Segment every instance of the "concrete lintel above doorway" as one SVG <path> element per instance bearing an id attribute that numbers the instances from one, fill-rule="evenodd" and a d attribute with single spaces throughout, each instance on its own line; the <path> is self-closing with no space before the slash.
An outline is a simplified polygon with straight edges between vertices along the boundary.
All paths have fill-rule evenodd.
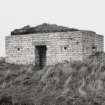
<path id="1" fill-rule="evenodd" d="M 36 46 L 37 45 L 49 45 L 51 43 L 48 41 L 36 41 L 32 42 L 32 45 Z"/>

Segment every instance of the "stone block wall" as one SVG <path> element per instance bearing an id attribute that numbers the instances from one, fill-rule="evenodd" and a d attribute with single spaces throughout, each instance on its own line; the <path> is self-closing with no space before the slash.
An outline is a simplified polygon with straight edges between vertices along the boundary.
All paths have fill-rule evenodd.
<path id="1" fill-rule="evenodd" d="M 51 40 L 51 49 L 49 45 L 47 54 L 48 64 L 55 64 L 61 62 L 73 60 L 78 60 L 76 59 L 81 60 L 82 60 L 82 45 L 81 40 L 82 42 L 82 36 L 81 32 L 77 31 L 79 32 L 68 32 L 58 33 L 54 33 L 49 36 Z"/>
<path id="2" fill-rule="evenodd" d="M 81 60 L 82 58 L 82 47 L 81 38 L 82 36 L 80 32 L 58 32 L 56 33 L 50 33 L 36 34 L 13 36 L 7 36 L 6 39 L 6 53 L 7 57 L 6 58 L 6 62 L 10 63 L 21 64 L 34 64 L 35 62 L 35 46 L 38 45 L 46 45 L 47 49 L 47 60 L 46 65 L 50 65 L 55 64 L 59 62 L 63 62 L 64 60 L 77 59 L 77 58 Z"/>
<path id="3" fill-rule="evenodd" d="M 96 34 L 95 37 L 95 45 L 97 49 L 97 51 L 102 52 L 104 48 L 104 36 Z"/>
<path id="4" fill-rule="evenodd" d="M 36 49 L 35 46 L 41 45 L 45 45 L 47 49 L 46 54 L 46 65 L 52 65 L 61 62 L 73 60 L 80 60 L 84 59 L 84 58 L 92 53 L 93 49 L 92 47 L 96 45 L 98 50 L 103 50 L 103 37 L 98 35 L 98 37 L 95 32 L 87 31 L 76 31 L 74 32 L 64 32 L 46 33 L 31 34 L 27 35 L 21 35 L 7 36 L 6 39 L 6 53 L 7 57 L 6 58 L 6 62 L 10 63 L 21 64 L 25 65 L 28 64 L 33 64 L 35 65 L 36 58 L 36 54 L 35 53 Z"/>
<path id="5" fill-rule="evenodd" d="M 34 53 L 32 49 L 33 49 L 33 46 L 31 45 L 32 39 L 30 36 L 11 36 L 13 37 L 10 36 L 8 37 L 6 37 L 6 53 L 7 57 L 6 58 L 6 62 L 10 63 L 21 64 L 29 64 L 33 63 L 34 59 Z"/>
<path id="6" fill-rule="evenodd" d="M 83 49 L 83 53 L 84 59 L 88 56 L 92 54 L 94 50 L 95 44 L 95 37 L 96 33 L 91 31 L 82 31 L 82 39 Z"/>
<path id="7" fill-rule="evenodd" d="M 101 35 L 97 35 L 95 32 L 91 31 L 82 31 L 82 36 L 83 42 L 82 40 L 83 46 L 83 51 L 84 59 L 95 52 L 99 51 L 103 51 L 104 47 L 103 43 L 104 45 L 104 37 Z"/>

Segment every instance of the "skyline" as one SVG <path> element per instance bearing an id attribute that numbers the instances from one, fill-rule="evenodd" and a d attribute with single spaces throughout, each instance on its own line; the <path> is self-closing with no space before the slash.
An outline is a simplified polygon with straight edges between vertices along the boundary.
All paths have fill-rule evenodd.
<path id="1" fill-rule="evenodd" d="M 105 1 L 103 0 L 77 0 L 79 1 L 73 0 L 42 0 L 44 1 L 38 0 L 11 0 L 7 1 L 5 0 L 1 0 L 0 3 L 0 44 L 0 56 L 5 56 L 5 36 L 8 36 L 12 30 L 20 28 L 27 25 L 35 26 L 43 23 L 47 23 L 60 25 L 65 26 L 72 28 L 75 28 L 85 30 L 90 30 L 94 31 L 98 34 L 105 35 L 105 28 L 104 30 L 105 25 L 104 21 L 105 17 L 105 12 L 104 14 L 105 5 L 104 7 Z M 105 47 L 105 42 L 104 44 Z M 105 37 L 104 40 L 105 41 Z"/>

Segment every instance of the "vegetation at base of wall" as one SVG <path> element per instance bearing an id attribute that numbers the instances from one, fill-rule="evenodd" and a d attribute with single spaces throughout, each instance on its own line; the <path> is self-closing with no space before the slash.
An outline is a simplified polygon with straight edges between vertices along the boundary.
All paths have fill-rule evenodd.
<path id="1" fill-rule="evenodd" d="M 50 105 L 104 105 L 105 103 L 105 64 L 104 60 L 98 58 L 102 57 L 104 57 L 104 53 L 97 53 L 82 62 L 78 61 L 74 61 L 68 62 L 66 61 L 62 63 L 57 64 L 53 66 L 48 66 L 44 68 L 42 69 L 44 70 L 38 70 L 34 67 L 32 65 L 26 66 L 19 65 L 9 64 L 2 62 L 0 64 L 0 105 Z"/>

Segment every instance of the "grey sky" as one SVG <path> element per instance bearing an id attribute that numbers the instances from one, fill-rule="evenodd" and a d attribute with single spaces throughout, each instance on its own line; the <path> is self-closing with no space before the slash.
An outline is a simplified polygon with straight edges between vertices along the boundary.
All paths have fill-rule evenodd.
<path id="1" fill-rule="evenodd" d="M 43 23 L 48 23 L 62 25 L 66 26 L 71 27 L 82 29 L 91 30 L 95 31 L 99 34 L 101 34 L 105 35 L 105 0 L 0 0 L 0 56 L 5 56 L 5 39 L 4 41 L 5 36 L 9 35 L 11 31 L 12 30 L 16 28 L 20 28 L 26 25 L 30 25 L 34 26 Z"/>

